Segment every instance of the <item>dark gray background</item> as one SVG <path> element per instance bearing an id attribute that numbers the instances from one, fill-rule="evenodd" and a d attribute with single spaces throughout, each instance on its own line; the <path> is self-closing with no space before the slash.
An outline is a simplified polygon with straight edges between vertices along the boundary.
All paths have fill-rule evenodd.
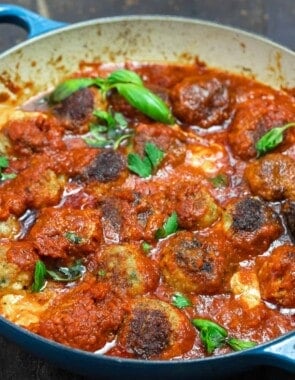
<path id="1" fill-rule="evenodd" d="M 24 6 L 45 16 L 53 19 L 70 23 L 102 17 L 135 14 L 162 14 L 198 18 L 236 27 L 265 36 L 295 51 L 295 0 L 104 0 L 18 0 L 9 3 Z M 64 380 L 84 380 L 85 378 L 64 371 L 35 358 L 0 337 L 0 380 L 47 380 L 51 379 Z M 249 380 L 291 380 L 295 377 L 281 370 L 265 367 L 261 367 L 246 374 L 232 377 L 226 380 Z M 26 38 L 26 34 L 23 30 L 7 24 L 0 24 L 0 52 L 20 42 Z"/>

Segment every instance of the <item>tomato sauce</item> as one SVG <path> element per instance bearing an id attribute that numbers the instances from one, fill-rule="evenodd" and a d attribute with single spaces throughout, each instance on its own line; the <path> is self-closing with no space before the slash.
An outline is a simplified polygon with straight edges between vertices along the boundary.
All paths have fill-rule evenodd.
<path id="1" fill-rule="evenodd" d="M 259 344 L 293 330 L 295 325 L 295 237 L 294 232 L 295 210 L 295 128 L 291 127 L 284 132 L 282 142 L 261 157 L 257 153 L 256 143 L 266 133 L 276 127 L 295 122 L 295 98 L 286 91 L 273 89 L 252 79 L 210 68 L 198 61 L 193 65 L 125 63 L 122 67 L 138 74 L 147 89 L 164 101 L 174 118 L 174 122 L 169 124 L 154 119 L 129 103 L 119 90 L 111 89 L 104 96 L 96 86 L 81 88 L 59 102 L 49 102 L 47 94 L 30 100 L 0 129 L 0 156 L 8 161 L 1 166 L 0 202 L 0 313 L 8 319 L 42 336 L 72 347 L 113 356 L 146 359 L 196 358 L 227 353 L 232 349 L 225 344 L 218 345 L 209 353 L 198 330 L 192 322 L 195 318 L 210 320 L 222 326 L 229 336 Z M 106 78 L 119 67 L 115 65 L 84 63 L 72 78 Z M 149 170 L 148 175 L 138 174 L 131 164 L 131 155 L 144 170 Z M 184 307 L 174 301 L 178 295 L 188 303 Z"/>

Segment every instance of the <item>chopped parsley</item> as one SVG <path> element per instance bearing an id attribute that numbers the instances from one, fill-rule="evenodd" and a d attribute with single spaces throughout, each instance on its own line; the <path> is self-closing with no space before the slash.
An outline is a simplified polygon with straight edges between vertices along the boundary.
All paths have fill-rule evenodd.
<path id="1" fill-rule="evenodd" d="M 145 155 L 142 159 L 138 154 L 132 153 L 128 154 L 127 161 L 129 170 L 130 170 L 138 175 L 143 178 L 149 177 L 152 173 L 160 164 L 164 156 L 164 152 L 157 147 L 154 143 L 148 142 L 144 146 Z"/>
<path id="2" fill-rule="evenodd" d="M 192 304 L 190 300 L 181 293 L 179 292 L 177 292 L 172 295 L 172 304 L 178 308 L 181 309 L 183 308 L 192 306 Z"/>
<path id="3" fill-rule="evenodd" d="M 9 164 L 9 162 L 8 158 L 4 156 L 0 156 L 0 181 L 4 181 L 9 179 L 13 179 L 17 176 L 16 175 L 15 173 L 3 173 L 3 169 L 4 169 L 8 168 Z"/>
<path id="4" fill-rule="evenodd" d="M 167 219 L 164 224 L 163 227 L 159 228 L 156 232 L 156 238 L 158 239 L 165 238 L 170 235 L 176 232 L 178 228 L 178 217 L 176 212 L 173 212 Z"/>

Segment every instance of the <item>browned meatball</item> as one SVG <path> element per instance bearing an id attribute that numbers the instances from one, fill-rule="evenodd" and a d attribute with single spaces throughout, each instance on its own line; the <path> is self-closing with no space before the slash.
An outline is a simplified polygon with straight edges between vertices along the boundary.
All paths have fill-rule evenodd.
<path id="1" fill-rule="evenodd" d="M 270 129 L 284 124 L 295 119 L 295 109 L 287 102 L 280 98 L 276 98 L 272 92 L 271 93 L 259 96 L 242 103 L 238 106 L 232 123 L 229 129 L 229 141 L 234 155 L 246 160 L 250 158 L 254 158 L 257 154 L 255 147 L 256 142 Z M 290 137 L 295 134 L 291 129 L 286 132 L 285 145 L 287 148 L 295 140 Z"/>
<path id="2" fill-rule="evenodd" d="M 186 229 L 192 229 L 205 228 L 210 226 L 218 219 L 221 214 L 221 208 L 219 207 L 214 199 L 208 192 L 205 188 L 203 188 L 196 184 L 192 184 L 184 185 L 182 184 L 179 189 L 176 196 L 176 211 L 178 216 L 179 226 Z"/>
<path id="3" fill-rule="evenodd" d="M 122 327 L 119 332 L 117 342 L 118 346 L 134 357 L 144 359 L 169 359 L 185 353 L 192 348 L 195 338 L 195 332 L 190 322 L 183 313 L 169 304 L 159 300 L 148 298 L 135 301 L 130 314 L 125 320 Z"/>
<path id="4" fill-rule="evenodd" d="M 286 223 L 287 228 L 291 238 L 295 243 L 295 202 L 287 201 L 282 206 L 282 207 L 281 211 Z"/>
<path id="5" fill-rule="evenodd" d="M 38 117 L 15 120 L 10 121 L 6 127 L 4 127 L 3 131 L 9 138 L 13 145 L 13 151 L 18 154 L 31 154 L 37 152 L 47 151 L 51 149 L 61 149 L 66 146 L 62 140 L 63 134 L 63 130 L 55 118 L 48 118 L 43 115 L 39 115 Z"/>
<path id="6" fill-rule="evenodd" d="M 108 182 L 113 181 L 118 179 L 125 168 L 126 164 L 121 154 L 113 150 L 105 150 L 100 152 L 87 168 L 85 169 L 83 174 L 79 178 L 84 180 L 91 181 L 96 181 L 105 183 Z"/>
<path id="7" fill-rule="evenodd" d="M 176 290 L 187 293 L 191 292 L 199 294 L 212 294 L 224 291 L 224 282 L 225 276 L 228 266 L 228 261 L 224 254 L 221 253 L 217 246 L 212 243 L 203 242 L 201 239 L 190 232 L 182 231 L 167 239 L 161 249 L 160 268 L 164 277 L 166 282 Z"/>
<path id="8" fill-rule="evenodd" d="M 39 258 L 35 248 L 31 242 L 23 241 L 16 241 L 11 243 L 8 250 L 6 255 L 8 262 L 16 264 L 20 268 L 25 271 L 31 271 L 33 272 L 36 262 Z"/>
<path id="9" fill-rule="evenodd" d="M 284 307 L 295 308 L 295 247 L 290 245 L 284 245 L 274 249 L 270 256 L 262 257 L 257 260 L 257 274 L 259 282 L 261 294 L 264 299 Z"/>
<path id="10" fill-rule="evenodd" d="M 86 88 L 77 91 L 61 102 L 54 106 L 53 110 L 56 115 L 62 118 L 65 122 L 65 127 L 76 132 L 86 132 L 88 129 L 88 127 L 82 128 L 83 124 L 90 119 L 94 106 L 94 96 L 92 90 L 88 88 Z"/>
<path id="11" fill-rule="evenodd" d="M 147 257 L 135 246 L 128 244 L 123 245 L 111 245 L 106 247 L 99 258 L 98 263 L 98 280 L 109 283 L 115 293 L 116 292 L 126 294 L 133 296 L 146 293 L 146 292 L 154 290 L 158 285 L 159 277 L 156 267 L 151 259 Z"/>
<path id="12" fill-rule="evenodd" d="M 254 195 L 258 195 L 268 201 L 278 201 L 286 199 L 295 200 L 295 162 L 291 157 L 278 153 L 272 153 L 274 154 L 269 154 L 253 162 L 249 163 L 245 171 L 244 176 L 249 185 L 251 190 Z"/>
<path id="13" fill-rule="evenodd" d="M 281 235 L 283 230 L 279 217 L 266 203 L 257 198 L 246 197 L 241 199 L 233 199 L 227 206 L 223 221 L 223 227 L 231 247 L 231 253 L 233 260 L 241 258 L 245 258 L 260 254 L 267 250 L 271 243 Z"/>
<path id="14" fill-rule="evenodd" d="M 101 215 L 99 211 L 90 209 L 81 210 L 70 208 L 44 208 L 41 212 L 37 221 L 29 233 L 29 239 L 32 239 L 34 245 L 40 255 L 45 256 L 49 256 L 55 258 L 66 258 L 71 254 L 79 255 L 91 252 L 95 250 L 101 239 L 101 223 L 100 221 Z"/>
<path id="15" fill-rule="evenodd" d="M 124 305 L 121 299 L 111 293 L 104 284 L 97 284 L 94 278 L 90 277 L 85 279 L 82 283 L 56 298 L 53 303 L 41 317 L 37 333 L 47 338 L 72 347 L 89 351 L 94 351 L 103 347 L 107 341 L 114 339 L 115 334 L 123 320 L 124 314 Z"/>
<path id="16" fill-rule="evenodd" d="M 208 128 L 214 125 L 220 125 L 229 118 L 231 99 L 227 83 L 207 75 L 191 77 L 186 78 L 175 86 L 171 91 L 171 95 L 172 109 L 175 116 L 184 123 L 192 125 L 197 125 L 203 128 Z"/>
<path id="17" fill-rule="evenodd" d="M 183 133 L 179 129 L 169 126 L 159 123 L 155 123 L 151 125 L 142 123 L 141 123 L 136 127 L 136 131 L 134 139 L 134 150 L 142 156 L 144 152 L 145 143 L 150 142 L 156 145 L 160 149 L 165 153 L 164 162 L 174 165 L 184 162 L 186 152 L 185 145 L 185 137 Z"/>

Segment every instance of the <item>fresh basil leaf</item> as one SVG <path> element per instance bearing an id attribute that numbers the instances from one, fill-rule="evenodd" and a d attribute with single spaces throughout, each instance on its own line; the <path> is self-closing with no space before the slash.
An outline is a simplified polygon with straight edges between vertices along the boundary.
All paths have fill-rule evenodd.
<path id="1" fill-rule="evenodd" d="M 32 292 L 39 292 L 43 290 L 45 286 L 46 282 L 45 278 L 46 274 L 46 267 L 44 263 L 40 260 L 38 260 L 35 265 L 34 274 L 34 281 L 32 285 Z"/>
<path id="2" fill-rule="evenodd" d="M 138 175 L 143 178 L 149 177 L 152 173 L 152 166 L 150 161 L 147 157 L 141 158 L 138 154 L 130 153 L 127 157 L 127 165 L 129 169 Z"/>
<path id="3" fill-rule="evenodd" d="M 89 87 L 97 84 L 97 79 L 89 78 L 76 78 L 74 79 L 70 79 L 60 83 L 50 95 L 49 98 L 49 103 L 52 104 L 58 103 L 64 100 L 74 93 L 81 89 Z"/>
<path id="4" fill-rule="evenodd" d="M 3 156 L 0 156 L 0 169 L 4 169 L 8 167 L 9 166 L 9 162 L 7 157 Z"/>
<path id="5" fill-rule="evenodd" d="M 227 187 L 228 185 L 228 176 L 222 173 L 220 175 L 219 173 L 216 177 L 210 178 L 210 182 L 211 182 L 214 188 L 218 188 Z"/>
<path id="6" fill-rule="evenodd" d="M 66 232 L 64 235 L 68 241 L 69 240 L 71 243 L 76 244 L 81 244 L 83 242 L 83 238 L 82 238 L 75 233 L 73 232 L 68 231 L 70 232 Z"/>
<path id="7" fill-rule="evenodd" d="M 170 217 L 166 220 L 162 228 L 159 228 L 156 232 L 156 239 L 166 238 L 168 236 L 176 232 L 178 228 L 178 217 L 176 212 L 173 212 Z"/>
<path id="8" fill-rule="evenodd" d="M 235 351 L 239 351 L 247 349 L 252 348 L 257 345 L 257 343 L 252 341 L 241 340 L 236 338 L 228 338 L 227 340 L 227 344 Z"/>
<path id="9" fill-rule="evenodd" d="M 181 293 L 179 292 L 177 292 L 172 295 L 172 304 L 178 308 L 181 309 L 183 308 L 192 306 L 192 304 L 190 300 Z"/>
<path id="10" fill-rule="evenodd" d="M 174 119 L 169 109 L 163 100 L 159 97 L 146 88 L 132 83 L 119 83 L 114 86 L 121 95 L 126 99 L 129 104 L 154 120 L 167 124 L 174 124 Z"/>
<path id="11" fill-rule="evenodd" d="M 147 142 L 145 145 L 145 152 L 147 155 L 151 163 L 153 168 L 155 168 L 159 165 L 162 160 L 164 156 L 164 152 L 161 150 L 154 144 L 150 142 Z"/>
<path id="12" fill-rule="evenodd" d="M 114 114 L 114 118 L 117 125 L 122 129 L 126 129 L 128 127 L 128 123 L 126 119 L 123 114 L 117 112 L 115 113 Z"/>
<path id="13" fill-rule="evenodd" d="M 209 320 L 203 319 L 193 319 L 192 322 L 195 327 L 200 331 L 200 338 L 206 349 L 209 354 L 212 354 L 215 349 L 220 347 L 226 343 L 226 339 L 228 335 L 227 331 L 221 326 Z"/>
<path id="14" fill-rule="evenodd" d="M 120 83 L 131 83 L 139 86 L 143 86 L 143 82 L 139 75 L 136 73 L 132 71 L 124 69 L 120 69 L 113 72 L 108 76 L 106 82 L 110 85 L 112 85 Z"/>
<path id="15" fill-rule="evenodd" d="M 281 143 L 282 143 L 284 136 L 283 134 L 286 129 L 293 127 L 295 127 L 295 122 L 291 122 L 282 126 L 273 128 L 262 136 L 257 142 L 255 146 L 257 152 L 260 157 L 275 148 Z"/>
<path id="16" fill-rule="evenodd" d="M 61 267 L 56 270 L 47 270 L 47 274 L 55 281 L 60 282 L 70 282 L 75 281 L 81 277 L 85 273 L 86 269 L 84 265 L 81 265 L 81 261 L 79 259 L 73 266 L 69 267 Z"/>

